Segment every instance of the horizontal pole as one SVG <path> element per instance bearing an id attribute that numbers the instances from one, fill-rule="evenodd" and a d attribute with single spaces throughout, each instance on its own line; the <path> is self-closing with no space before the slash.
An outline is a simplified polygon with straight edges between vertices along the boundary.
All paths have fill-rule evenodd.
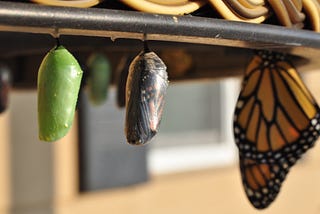
<path id="1" fill-rule="evenodd" d="M 305 30 L 295 30 L 279 26 L 228 21 L 220 19 L 197 17 L 189 15 L 182 16 L 160 15 L 129 11 L 112 10 L 99 8 L 77 8 L 45 6 L 29 3 L 0 2 L 0 31 L 7 31 L 33 33 L 50 34 L 55 37 L 59 35 L 81 35 L 88 36 L 109 37 L 112 39 L 120 38 L 143 39 L 143 34 L 147 34 L 147 39 L 152 40 L 182 42 L 250 48 L 277 49 L 289 49 L 302 47 L 316 49 L 320 49 L 320 35 L 311 31 Z"/>

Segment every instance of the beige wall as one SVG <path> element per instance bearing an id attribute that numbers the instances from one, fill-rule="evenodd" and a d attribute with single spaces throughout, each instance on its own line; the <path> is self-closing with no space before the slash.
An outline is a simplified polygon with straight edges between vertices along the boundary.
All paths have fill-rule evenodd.
<path id="1" fill-rule="evenodd" d="M 0 115 L 0 179 L 0 211 L 8 207 L 10 202 L 13 206 L 13 213 L 47 214 L 54 212 L 53 206 L 54 202 L 66 200 L 70 199 L 77 191 L 77 156 L 77 138 L 76 123 L 68 135 L 61 140 L 54 143 L 39 142 L 38 138 L 37 121 L 36 94 L 35 90 L 13 91 L 10 95 L 10 106 L 8 111 L 4 114 Z"/>
<path id="2" fill-rule="evenodd" d="M 0 114 L 0 213 L 5 213 L 8 208 L 9 208 L 10 198 L 10 177 L 11 179 L 10 172 L 10 161 L 9 163 L 10 157 L 10 148 L 9 142 L 10 144 L 9 127 L 9 112 L 4 112 L 6 113 Z"/>

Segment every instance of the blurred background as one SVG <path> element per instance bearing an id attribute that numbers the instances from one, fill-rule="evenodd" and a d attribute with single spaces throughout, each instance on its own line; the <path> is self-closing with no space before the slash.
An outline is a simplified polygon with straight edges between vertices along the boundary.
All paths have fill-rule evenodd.
<path id="1" fill-rule="evenodd" d="M 113 75 L 107 100 L 101 107 L 90 104 L 85 84 L 80 93 L 76 116 L 72 129 L 65 138 L 53 143 L 47 143 L 38 141 L 36 75 L 40 63 L 46 52 L 54 46 L 54 40 L 49 36 L 13 33 L 0 33 L 0 40 L 7 41 L 0 49 L 3 62 L 11 69 L 13 77 L 12 88 L 9 95 L 9 106 L 6 112 L 0 115 L 0 214 L 56 214 L 113 213 L 117 214 L 210 213 L 259 213 L 249 203 L 242 188 L 238 164 L 237 150 L 233 141 L 232 120 L 235 103 L 239 92 L 242 74 L 252 52 L 244 49 L 176 43 L 150 41 L 149 46 L 167 63 L 170 82 L 166 98 L 166 103 L 160 130 L 157 136 L 146 146 L 132 146 L 126 143 L 124 133 L 124 109 L 116 106 L 116 74 L 124 65 L 120 63 L 123 57 L 129 58 L 138 54 L 142 48 L 141 41 L 125 40 L 112 41 L 105 38 L 75 37 L 67 36 L 61 38 L 61 42 L 73 53 L 86 70 L 85 62 L 89 55 L 98 49 L 110 59 L 113 71 Z M 320 213 L 320 193 L 319 146 L 315 145 L 290 172 L 276 201 L 262 213 Z M 318 101 L 320 101 L 319 71 L 303 72 L 304 81 Z M 175 61 L 186 56 L 190 58 L 189 66 L 183 69 L 174 67 Z M 181 53 L 176 59 L 171 53 Z M 37 48 L 32 48 L 36 42 Z"/>

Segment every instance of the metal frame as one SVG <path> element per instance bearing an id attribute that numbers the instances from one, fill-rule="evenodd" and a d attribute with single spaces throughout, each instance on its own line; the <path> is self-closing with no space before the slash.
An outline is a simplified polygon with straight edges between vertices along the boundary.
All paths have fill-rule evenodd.
<path id="1" fill-rule="evenodd" d="M 151 40 L 184 42 L 237 47 L 256 48 L 289 49 L 301 47 L 315 49 L 320 49 L 320 35 L 311 31 L 305 30 L 296 30 L 283 27 L 263 24 L 254 24 L 238 22 L 209 18 L 195 17 L 190 15 L 182 16 L 161 15 L 144 13 L 131 11 L 124 11 L 94 8 L 88 8 L 84 9 L 63 7 L 55 7 L 26 3 L 0 2 L 0 31 L 6 31 L 50 34 L 54 36 L 63 35 L 77 35 L 94 36 L 116 38 L 122 38 L 143 39 L 143 34 L 147 34 L 147 39 Z"/>

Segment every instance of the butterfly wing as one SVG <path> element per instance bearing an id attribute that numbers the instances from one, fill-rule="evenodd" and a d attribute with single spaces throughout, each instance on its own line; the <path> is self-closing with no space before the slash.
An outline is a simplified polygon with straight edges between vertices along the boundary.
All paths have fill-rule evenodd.
<path id="1" fill-rule="evenodd" d="M 240 168 L 243 185 L 247 196 L 252 205 L 258 209 L 262 209 L 267 207 L 274 201 L 289 170 L 301 156 L 305 152 L 314 145 L 314 143 L 318 137 L 320 128 L 319 121 L 319 108 L 311 94 L 302 81 L 292 64 L 287 61 L 283 55 L 275 53 L 262 51 L 255 55 L 247 68 L 241 91 L 236 106 L 234 118 L 234 134 L 236 143 L 239 149 L 240 161 Z"/>
<path id="2" fill-rule="evenodd" d="M 285 161 L 277 163 L 270 164 L 264 163 L 258 163 L 257 161 L 240 156 L 240 169 L 242 180 L 243 186 L 248 199 L 255 208 L 259 209 L 263 209 L 269 206 L 276 198 L 280 190 L 282 183 L 286 177 L 286 176 L 289 171 L 289 164 Z"/>
<path id="3" fill-rule="evenodd" d="M 234 118 L 234 134 L 236 143 L 242 156 L 257 160 L 262 163 L 268 162 L 273 163 L 282 159 L 286 159 L 291 166 L 297 161 L 304 152 L 314 145 L 315 140 L 318 138 L 320 129 L 319 108 L 311 94 L 302 81 L 294 67 L 282 55 L 269 52 L 261 52 L 255 55 L 247 69 L 240 94 L 236 106 Z"/>

